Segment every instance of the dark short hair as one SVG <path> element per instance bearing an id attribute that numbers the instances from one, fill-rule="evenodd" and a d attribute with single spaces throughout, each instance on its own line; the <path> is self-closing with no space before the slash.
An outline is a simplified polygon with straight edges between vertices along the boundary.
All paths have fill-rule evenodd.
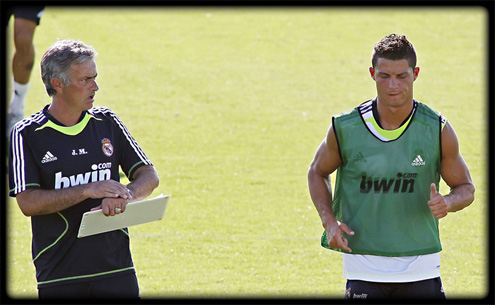
<path id="1" fill-rule="evenodd" d="M 379 58 L 382 58 L 390 60 L 399 60 L 406 59 L 413 70 L 416 66 L 417 59 L 415 50 L 411 42 L 408 41 L 405 35 L 390 34 L 382 39 L 376 44 L 372 53 L 372 66 L 374 69 Z"/>

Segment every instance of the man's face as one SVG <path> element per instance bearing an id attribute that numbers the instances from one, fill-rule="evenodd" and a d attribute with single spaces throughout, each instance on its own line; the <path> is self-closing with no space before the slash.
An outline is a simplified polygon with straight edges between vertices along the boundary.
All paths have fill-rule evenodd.
<path id="1" fill-rule="evenodd" d="M 90 109 L 93 105 L 95 93 L 99 88 L 95 80 L 97 76 L 96 62 L 92 59 L 79 64 L 71 64 L 71 77 L 70 84 L 66 86 L 62 84 L 62 89 L 60 93 L 67 106 L 75 111 L 82 111 Z"/>
<path id="2" fill-rule="evenodd" d="M 371 77 L 375 80 L 377 89 L 378 102 L 390 107 L 400 107 L 412 102 L 413 96 L 413 83 L 417 78 L 419 71 L 419 66 L 414 69 L 410 68 L 406 59 L 396 60 L 390 60 L 382 58 L 379 58 L 374 69 L 370 66 L 370 71 Z"/>

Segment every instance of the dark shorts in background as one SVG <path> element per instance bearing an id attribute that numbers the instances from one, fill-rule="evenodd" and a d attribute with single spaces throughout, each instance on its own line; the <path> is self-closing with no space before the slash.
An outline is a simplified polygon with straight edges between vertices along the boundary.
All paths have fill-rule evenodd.
<path id="1" fill-rule="evenodd" d="M 38 25 L 40 24 L 40 20 L 42 16 L 44 10 L 44 6 L 33 6 L 28 5 L 24 6 L 19 6 L 13 7 L 8 10 L 8 18 L 5 19 L 5 23 L 4 26 L 7 26 L 11 15 L 14 15 L 15 18 L 20 18 L 29 20 L 34 22 Z"/>

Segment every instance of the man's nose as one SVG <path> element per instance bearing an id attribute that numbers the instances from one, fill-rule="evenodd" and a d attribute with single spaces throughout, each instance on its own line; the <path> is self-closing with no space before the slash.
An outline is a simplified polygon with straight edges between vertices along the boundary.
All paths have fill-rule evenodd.
<path id="1" fill-rule="evenodd" d="M 96 81 L 94 81 L 93 88 L 94 91 L 98 91 L 99 89 L 99 87 Z"/>
<path id="2" fill-rule="evenodd" d="M 398 86 L 398 80 L 393 77 L 391 77 L 389 83 L 389 88 L 397 88 Z"/>

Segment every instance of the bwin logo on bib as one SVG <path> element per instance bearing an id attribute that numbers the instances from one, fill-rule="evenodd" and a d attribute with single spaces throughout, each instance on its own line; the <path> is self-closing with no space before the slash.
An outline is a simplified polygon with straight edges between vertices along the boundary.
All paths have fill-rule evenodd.
<path id="1" fill-rule="evenodd" d="M 421 166 L 425 165 L 425 162 L 419 154 L 413 161 L 411 164 L 413 166 Z"/>

